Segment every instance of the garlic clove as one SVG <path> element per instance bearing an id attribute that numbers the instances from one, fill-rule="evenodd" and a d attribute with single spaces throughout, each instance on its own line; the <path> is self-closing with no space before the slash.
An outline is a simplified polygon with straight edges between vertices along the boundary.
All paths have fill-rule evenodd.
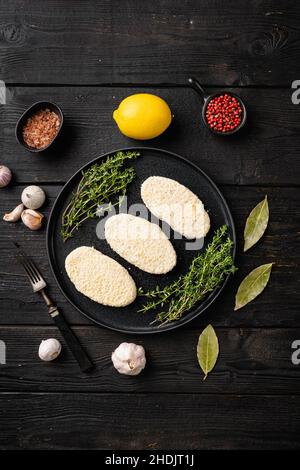
<path id="1" fill-rule="evenodd" d="M 41 187 L 35 185 L 31 185 L 31 186 L 26 187 L 23 191 L 21 195 L 21 200 L 24 205 L 29 209 L 35 210 L 40 208 L 44 203 L 46 198 L 45 193 Z"/>
<path id="2" fill-rule="evenodd" d="M 10 182 L 12 178 L 12 174 L 10 169 L 8 167 L 1 165 L 0 166 L 0 188 L 3 188 L 7 186 Z"/>
<path id="3" fill-rule="evenodd" d="M 48 362 L 53 360 L 57 358 L 59 355 L 62 349 L 61 344 L 58 340 L 54 338 L 49 338 L 51 339 L 44 340 L 40 343 L 38 354 L 41 360 Z"/>
<path id="4" fill-rule="evenodd" d="M 13 209 L 10 213 L 6 213 L 3 218 L 4 221 L 11 222 L 17 222 L 21 217 L 21 215 L 24 210 L 24 205 L 21 203 Z"/>
<path id="5" fill-rule="evenodd" d="M 111 358 L 114 366 L 119 373 L 127 375 L 138 375 L 144 368 L 146 364 L 145 350 L 142 346 L 131 343 L 127 343 L 125 342 L 120 344 L 112 354 Z"/>
<path id="6" fill-rule="evenodd" d="M 36 211 L 29 209 L 25 209 L 22 213 L 21 215 L 22 221 L 30 230 L 38 230 L 40 229 L 42 225 L 42 221 L 44 217 L 42 214 Z"/>

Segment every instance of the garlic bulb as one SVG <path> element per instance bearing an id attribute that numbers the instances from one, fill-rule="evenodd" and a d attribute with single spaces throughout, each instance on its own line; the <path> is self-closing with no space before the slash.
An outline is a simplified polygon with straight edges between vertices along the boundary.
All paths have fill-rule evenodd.
<path id="1" fill-rule="evenodd" d="M 46 361 L 51 361 L 57 358 L 59 355 L 61 351 L 61 344 L 57 339 L 51 338 L 50 339 L 44 340 L 40 343 L 38 354 L 41 360 Z"/>
<path id="2" fill-rule="evenodd" d="M 114 366 L 119 373 L 129 375 L 138 375 L 144 368 L 146 364 L 145 351 L 143 347 L 139 345 L 132 343 L 127 343 L 125 342 L 120 344 L 116 350 L 112 354 L 111 358 Z"/>
<path id="3" fill-rule="evenodd" d="M 13 209 L 10 213 L 6 213 L 3 218 L 4 221 L 10 222 L 14 222 L 18 221 L 21 217 L 21 215 L 24 210 L 24 205 L 21 203 Z"/>
<path id="4" fill-rule="evenodd" d="M 44 217 L 42 214 L 36 211 L 29 209 L 27 209 L 23 211 L 21 215 L 22 221 L 30 230 L 37 230 L 41 228 L 42 224 L 42 220 Z"/>
<path id="5" fill-rule="evenodd" d="M 0 188 L 3 188 L 7 186 L 10 182 L 12 178 L 12 174 L 10 169 L 8 167 L 1 165 L 0 168 Z"/>
<path id="6" fill-rule="evenodd" d="M 28 208 L 34 210 L 38 209 L 44 204 L 45 200 L 45 193 L 42 188 L 38 186 L 33 185 L 26 187 L 23 191 L 21 197 L 22 203 Z"/>

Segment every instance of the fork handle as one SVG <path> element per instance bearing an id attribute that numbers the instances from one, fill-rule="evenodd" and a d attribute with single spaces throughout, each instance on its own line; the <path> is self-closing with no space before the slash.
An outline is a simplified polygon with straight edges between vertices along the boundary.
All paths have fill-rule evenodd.
<path id="1" fill-rule="evenodd" d="M 53 304 L 50 298 L 46 295 L 44 291 L 41 291 L 43 297 L 49 309 L 49 314 L 53 319 L 56 325 L 60 331 L 66 343 L 71 351 L 73 355 L 80 367 L 81 371 L 86 372 L 92 368 L 93 364 L 82 347 L 77 337 L 73 332 L 63 316 L 59 311 L 57 307 Z"/>
<path id="2" fill-rule="evenodd" d="M 56 307 L 50 314 L 61 333 L 64 339 L 80 367 L 81 371 L 86 372 L 92 368 L 93 364 L 82 347 L 77 337 L 73 332 L 63 316 L 59 312 Z M 51 306 L 49 310 L 53 308 Z"/>

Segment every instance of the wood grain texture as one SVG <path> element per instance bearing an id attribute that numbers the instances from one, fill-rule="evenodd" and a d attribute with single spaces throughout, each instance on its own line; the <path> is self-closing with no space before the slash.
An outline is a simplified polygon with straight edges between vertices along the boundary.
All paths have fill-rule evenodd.
<path id="1" fill-rule="evenodd" d="M 300 78 L 300 3 L 292 0 L 256 0 L 237 2 L 233 0 L 133 0 L 90 2 L 79 0 L 10 1 L 0 0 L 0 79 L 7 82 L 7 106 L 0 106 L 0 164 L 7 164 L 14 171 L 14 183 L 0 194 L 0 337 L 7 345 L 7 365 L 0 365 L 0 449 L 300 449 L 300 368 L 291 363 L 291 343 L 300 337 L 299 294 L 300 134 L 299 107 L 291 103 L 291 82 Z M 81 166 L 102 153 L 132 145 L 156 146 L 177 152 L 197 164 L 216 181 L 232 209 L 238 235 L 237 273 L 215 304 L 200 317 L 185 327 L 164 335 L 136 336 L 121 334 L 93 326 L 67 303 L 52 277 L 46 256 L 45 231 L 31 232 L 20 224 L 2 223 L 2 215 L 19 203 L 20 194 L 25 184 L 41 184 L 47 192 L 46 217 L 62 184 Z M 48 337 L 60 337 L 39 297 L 31 292 L 28 282 L 13 257 L 12 240 L 17 240 L 34 259 L 49 283 L 49 291 L 97 365 L 93 374 L 82 375 L 66 346 L 56 363 L 42 363 L 36 355 L 40 341 Z M 130 140 L 120 134 L 112 118 L 112 112 L 125 96 L 141 91 L 159 94 L 170 104 L 174 117 L 171 128 L 159 138 L 143 143 Z M 183 86 L 151 88 L 150 84 L 184 84 L 190 75 L 198 77 L 211 93 L 229 86 L 244 99 L 249 113 L 247 125 L 241 134 L 229 139 L 216 138 L 201 123 L 201 102 L 193 91 Z M 33 102 L 46 99 L 59 103 L 66 117 L 61 141 L 46 154 L 32 155 L 16 144 L 14 130 L 18 117 Z M 267 262 L 275 262 L 269 285 L 263 294 L 241 311 L 233 312 L 234 295 L 241 280 L 254 267 Z M 113 368 L 110 357 L 112 350 L 122 341 L 134 341 L 144 345 L 147 353 L 147 367 L 139 377 L 120 376 Z M 247 214 L 266 194 L 270 205 L 270 224 L 262 240 L 246 254 L 242 254 L 242 234 Z M 216 328 L 220 344 L 220 357 L 212 374 L 204 383 L 196 357 L 197 336 L 209 322 Z"/>
<path id="2" fill-rule="evenodd" d="M 232 329 L 216 328 L 220 346 L 220 355 L 213 371 L 205 381 L 197 360 L 196 353 L 197 343 L 201 328 L 184 328 L 166 335 L 138 336 L 134 337 L 95 327 L 75 327 L 74 331 L 88 352 L 96 368 L 87 375 L 81 373 L 68 348 L 64 345 L 61 356 L 53 363 L 45 363 L 40 360 L 37 353 L 41 340 L 52 337 L 62 340 L 59 333 L 55 327 L 6 327 L 0 326 L 0 338 L 6 343 L 7 355 L 7 365 L 0 365 L 0 392 L 81 392 L 146 393 L 190 393 L 201 394 L 216 393 L 229 395 L 236 394 L 261 395 L 261 394 L 300 395 L 300 366 L 292 365 L 291 356 L 294 351 L 291 347 L 294 340 L 300 340 L 300 329 Z M 115 370 L 111 361 L 111 353 L 123 341 L 132 342 L 142 344 L 146 350 L 147 364 L 145 370 L 137 377 L 130 377 L 120 374 Z"/>
<path id="3" fill-rule="evenodd" d="M 208 311 L 194 321 L 193 325 L 206 326 L 208 320 L 219 326 L 300 326 L 299 307 L 300 296 L 298 287 L 299 269 L 299 260 L 296 255 L 299 251 L 299 232 L 300 194 L 298 189 L 286 188 L 227 187 L 221 187 L 232 211 L 238 235 L 238 254 L 236 262 L 239 269 L 221 296 Z M 27 253 L 31 254 L 49 283 L 49 291 L 72 324 L 85 324 L 89 322 L 69 305 L 60 292 L 50 272 L 47 259 L 45 243 L 45 229 L 37 232 L 31 232 L 20 223 L 10 224 L 0 221 L 0 247 L 2 255 L 2 262 L 0 272 L 0 324 L 51 324 L 42 301 L 31 289 L 21 267 L 11 259 L 14 247 L 10 240 L 17 240 Z M 249 271 L 264 262 L 275 262 L 269 285 L 262 295 L 239 312 L 233 311 L 235 293 L 240 282 Z M 270 221 L 269 226 L 262 240 L 246 254 L 242 254 L 243 240 L 242 242 L 244 224 L 250 210 L 263 198 L 268 193 L 270 209 Z M 23 186 L 16 185 L 1 191 L 1 215 L 18 204 Z M 44 211 L 47 219 L 49 210 L 61 186 L 43 186 L 48 196 L 47 206 Z"/>
<path id="4" fill-rule="evenodd" d="M 144 394 L 98 394 L 92 393 L 70 394 L 6 394 L 1 396 L 0 423 L 0 449 L 125 449 L 130 450 L 151 449 L 300 449 L 300 419 L 299 415 L 300 397 L 268 396 L 238 396 L 183 394 L 148 395 Z"/>
<path id="5" fill-rule="evenodd" d="M 95 84 L 127 82 L 182 82 L 191 74 L 198 75 L 202 82 L 223 85 L 288 85 L 300 75 L 298 56 L 300 37 L 299 29 L 300 7 L 298 2 L 283 0 L 240 1 L 238 7 L 234 0 L 197 1 L 193 0 L 167 0 L 161 1 L 133 0 L 90 2 L 71 0 L 64 2 L 57 0 L 32 0 L 29 7 L 23 0 L 10 1 L 0 0 L 0 31 L 1 43 L 0 56 L 1 76 L 7 83 Z"/>
<path id="6" fill-rule="evenodd" d="M 144 89 L 158 94 L 167 100 L 174 114 L 174 119 L 169 129 L 159 138 L 143 142 L 126 138 L 119 131 L 112 117 L 112 112 L 125 96 L 142 90 L 134 88 L 49 87 L 19 87 L 9 89 L 8 105 L 0 107 L 0 145 L 3 163 L 13 168 L 17 182 L 65 182 L 80 167 L 103 153 L 120 148 L 137 145 L 158 147 L 177 152 L 197 164 L 219 184 L 254 185 L 299 185 L 300 177 L 300 162 L 298 150 L 300 146 L 300 133 L 299 106 L 291 103 L 291 90 L 280 89 L 274 90 L 260 89 L 235 89 L 244 99 L 248 107 L 249 116 L 247 125 L 240 134 L 224 138 L 213 135 L 203 124 L 201 118 L 201 101 L 194 91 L 188 88 L 158 89 Z M 56 102 L 61 106 L 65 116 L 64 132 L 58 145 L 39 155 L 31 154 L 17 143 L 14 134 L 16 122 L 24 110 L 32 103 L 40 100 L 48 100 Z"/>

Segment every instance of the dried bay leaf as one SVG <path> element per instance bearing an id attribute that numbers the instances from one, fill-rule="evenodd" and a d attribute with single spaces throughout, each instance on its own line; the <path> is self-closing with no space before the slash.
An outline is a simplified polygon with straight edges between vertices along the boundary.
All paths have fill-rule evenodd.
<path id="1" fill-rule="evenodd" d="M 235 306 L 234 310 L 238 310 L 250 302 L 258 296 L 265 288 L 269 280 L 273 263 L 269 263 L 260 266 L 251 271 L 244 279 L 241 283 L 238 289 L 235 300 Z"/>
<path id="2" fill-rule="evenodd" d="M 209 372 L 211 372 L 214 367 L 218 357 L 219 353 L 219 346 L 218 339 L 216 335 L 215 331 L 212 325 L 208 325 L 203 331 L 199 337 L 197 348 L 197 355 L 199 364 L 205 375 L 203 380 L 205 380 Z"/>
<path id="3" fill-rule="evenodd" d="M 253 208 L 248 217 L 245 225 L 244 234 L 244 252 L 251 248 L 261 238 L 265 231 L 267 227 L 269 218 L 269 211 L 267 195 L 263 200 Z"/>

